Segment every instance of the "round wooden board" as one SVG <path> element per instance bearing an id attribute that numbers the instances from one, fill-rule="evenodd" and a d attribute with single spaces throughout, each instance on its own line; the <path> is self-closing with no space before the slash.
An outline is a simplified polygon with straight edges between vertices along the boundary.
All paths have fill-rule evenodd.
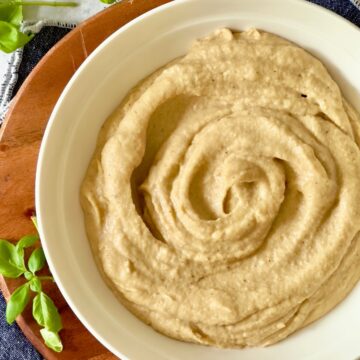
<path id="1" fill-rule="evenodd" d="M 41 140 L 48 120 L 54 106 L 63 89 L 76 70 L 89 54 L 106 38 L 121 26 L 143 13 L 170 0 L 126 0 L 118 4 L 110 7 L 83 23 L 73 30 L 50 50 L 32 72 L 22 86 L 12 103 L 0 132 L 0 238 L 15 240 L 26 234 L 35 232 L 29 218 L 34 210 L 34 187 L 36 163 Z M 60 332 L 64 347 L 63 352 L 58 354 L 50 350 L 44 345 L 39 331 L 39 327 L 32 318 L 30 307 L 16 320 L 27 337 L 46 359 L 77 359 L 107 360 L 116 358 L 97 341 L 84 327 L 69 308 L 55 284 L 47 283 L 44 289 L 53 299 L 59 309 L 63 322 L 64 329 Z M 6 299 L 24 280 L 0 278 L 0 285 Z"/>

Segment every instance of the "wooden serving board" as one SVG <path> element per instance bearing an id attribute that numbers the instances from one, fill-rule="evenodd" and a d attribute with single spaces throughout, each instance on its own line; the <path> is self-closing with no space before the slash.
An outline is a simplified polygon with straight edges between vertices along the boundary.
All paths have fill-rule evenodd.
<path id="1" fill-rule="evenodd" d="M 46 125 L 53 108 L 64 87 L 85 58 L 108 36 L 123 25 L 143 13 L 165 3 L 170 0 L 125 0 L 119 4 L 110 7 L 83 23 L 73 30 L 51 49 L 34 69 L 21 87 L 13 101 L 0 132 L 0 238 L 15 240 L 26 234 L 35 232 L 29 217 L 34 213 L 34 187 L 36 164 L 39 148 Z M 49 360 L 60 359 L 82 360 L 80 359 L 107 360 L 116 358 L 97 341 L 85 328 L 69 308 L 55 284 L 49 282 L 44 289 L 51 297 L 59 309 L 63 322 L 64 329 L 60 333 L 64 346 L 63 352 L 58 354 L 50 350 L 44 345 L 39 331 L 39 327 L 32 318 L 30 306 L 17 320 L 20 327 L 26 336 L 44 357 Z M 0 278 L 0 285 L 6 300 L 14 290 L 24 280 Z"/>

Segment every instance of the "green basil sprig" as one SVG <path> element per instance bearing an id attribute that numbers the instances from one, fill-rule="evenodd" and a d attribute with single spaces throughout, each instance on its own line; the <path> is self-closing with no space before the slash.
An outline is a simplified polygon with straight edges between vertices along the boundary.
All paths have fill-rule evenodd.
<path id="1" fill-rule="evenodd" d="M 0 272 L 4 277 L 13 278 L 24 276 L 27 281 L 16 289 L 12 294 L 7 304 L 6 311 L 6 320 L 11 325 L 19 315 L 20 315 L 31 300 L 31 292 L 36 294 L 32 302 L 32 313 L 35 320 L 42 328 L 40 331 L 46 345 L 53 350 L 60 353 L 64 349 L 58 332 L 62 329 L 62 323 L 60 315 L 54 303 L 51 299 L 42 289 L 42 282 L 48 280 L 54 281 L 52 276 L 38 276 L 37 272 L 44 268 L 46 261 L 43 249 L 39 247 L 34 249 L 31 254 L 26 265 L 24 249 L 34 246 L 39 239 L 38 233 L 35 235 L 27 235 L 21 238 L 15 245 L 6 240 L 0 239 Z M 37 230 L 36 218 L 32 217 L 32 220 Z"/>
<path id="2" fill-rule="evenodd" d="M 7 0 L 0 0 L 0 50 L 6 53 L 10 53 L 23 46 L 33 38 L 33 34 L 25 34 L 20 29 L 23 18 L 23 6 L 60 6 L 73 7 L 78 5 L 78 3 L 74 2 L 37 1 L 29 1 Z"/>

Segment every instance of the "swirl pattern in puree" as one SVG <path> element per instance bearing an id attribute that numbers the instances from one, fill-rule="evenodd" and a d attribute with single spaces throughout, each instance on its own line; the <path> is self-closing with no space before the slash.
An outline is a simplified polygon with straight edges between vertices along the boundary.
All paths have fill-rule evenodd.
<path id="1" fill-rule="evenodd" d="M 239 34 L 223 28 L 194 43 L 187 55 L 174 61 L 157 71 L 134 88 L 101 130 L 96 151 L 82 186 L 82 200 L 88 232 L 96 259 L 107 283 L 127 308 L 158 331 L 176 339 L 224 347 L 259 346 L 273 344 L 325 314 L 345 297 L 360 278 L 360 117 L 343 98 L 337 85 L 320 62 L 306 51 L 279 37 L 252 29 Z"/>

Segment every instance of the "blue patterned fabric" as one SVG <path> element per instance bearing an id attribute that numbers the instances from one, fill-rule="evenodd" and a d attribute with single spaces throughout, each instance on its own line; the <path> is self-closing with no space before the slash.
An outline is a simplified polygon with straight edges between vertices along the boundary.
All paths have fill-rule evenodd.
<path id="1" fill-rule="evenodd" d="M 0 293 L 0 360 L 37 360 L 42 358 L 25 337 L 19 328 L 16 324 L 10 326 L 6 323 L 5 316 L 5 309 L 6 305 L 3 297 Z M 65 35 L 69 31 L 61 28 L 47 26 L 41 30 L 29 44 L 25 46 L 22 60 L 18 72 L 18 80 L 14 89 L 13 96 L 29 73 L 41 58 L 49 49 L 52 46 Z M 349 0 L 307 0 L 313 3 L 323 6 L 341 15 L 355 24 L 360 27 L 360 10 Z"/>
<path id="2" fill-rule="evenodd" d="M 360 11 L 351 1 L 347 0 L 308 0 L 308 1 L 322 6 L 328 8 L 328 9 L 333 11 L 342 16 L 356 25 L 360 27 Z"/>
<path id="3" fill-rule="evenodd" d="M 4 298 L 0 292 L 0 360 L 38 360 L 42 359 L 41 355 L 37 352 L 31 344 L 23 334 L 19 328 L 16 323 L 10 326 L 6 323 L 5 314 L 6 304 Z"/>

